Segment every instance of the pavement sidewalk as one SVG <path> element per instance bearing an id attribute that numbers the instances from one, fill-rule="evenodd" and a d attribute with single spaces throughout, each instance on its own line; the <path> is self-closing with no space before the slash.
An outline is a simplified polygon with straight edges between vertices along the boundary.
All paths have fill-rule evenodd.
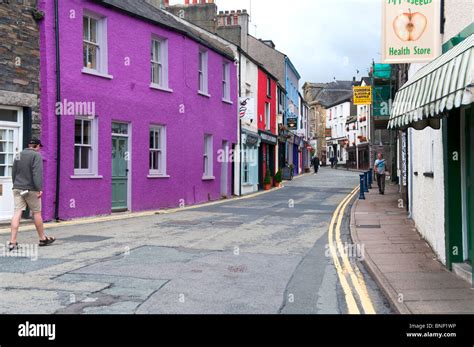
<path id="1" fill-rule="evenodd" d="M 437 259 L 435 254 L 429 245 L 418 232 L 412 220 L 409 220 L 405 208 L 398 208 L 399 195 L 396 186 L 388 185 L 386 195 L 379 195 L 377 189 L 372 189 L 370 193 L 366 194 L 366 200 L 357 200 L 354 204 L 351 211 L 351 233 L 354 243 L 365 246 L 365 257 L 364 264 L 384 293 L 395 311 L 402 314 L 474 314 L 474 290 L 467 282 L 445 268 Z"/>

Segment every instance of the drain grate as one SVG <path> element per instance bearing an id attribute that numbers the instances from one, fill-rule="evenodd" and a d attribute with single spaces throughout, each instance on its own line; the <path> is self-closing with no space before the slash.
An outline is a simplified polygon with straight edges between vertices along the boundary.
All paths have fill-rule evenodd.
<path id="1" fill-rule="evenodd" d="M 111 239 L 111 237 L 107 237 L 91 235 L 77 235 L 70 237 L 62 239 L 61 240 L 61 241 L 72 242 L 85 242 L 89 243 L 105 241 L 106 240 Z"/>

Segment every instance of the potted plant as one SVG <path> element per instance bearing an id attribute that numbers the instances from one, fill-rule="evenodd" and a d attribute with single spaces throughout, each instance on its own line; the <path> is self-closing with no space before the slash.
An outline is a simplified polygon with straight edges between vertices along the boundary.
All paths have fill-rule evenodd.
<path id="1" fill-rule="evenodd" d="M 279 169 L 274 178 L 275 183 L 275 187 L 279 188 L 281 187 L 282 179 L 282 171 L 280 170 Z"/>
<path id="2" fill-rule="evenodd" d="M 270 170 L 268 169 L 266 173 L 266 175 L 264 181 L 264 190 L 270 190 L 272 185 L 272 178 Z"/>

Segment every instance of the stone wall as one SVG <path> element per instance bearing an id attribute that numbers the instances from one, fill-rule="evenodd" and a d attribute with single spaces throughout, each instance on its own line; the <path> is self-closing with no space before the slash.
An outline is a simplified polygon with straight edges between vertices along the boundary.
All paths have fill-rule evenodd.
<path id="1" fill-rule="evenodd" d="M 40 120 L 38 96 L 40 91 L 39 80 L 40 53 L 39 42 L 39 31 L 38 24 L 34 17 L 36 9 L 36 0 L 0 0 L 0 105 L 27 107 L 32 107 L 32 118 L 33 136 L 40 136 Z"/>

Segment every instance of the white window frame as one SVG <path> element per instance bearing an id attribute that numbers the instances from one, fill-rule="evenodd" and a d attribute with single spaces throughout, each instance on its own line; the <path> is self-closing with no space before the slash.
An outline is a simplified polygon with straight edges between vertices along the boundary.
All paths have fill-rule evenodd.
<path id="1" fill-rule="evenodd" d="M 166 126 L 162 125 L 151 125 L 149 129 L 149 138 L 152 132 L 156 133 L 157 131 L 159 134 L 159 144 L 154 143 L 151 148 L 149 144 L 149 157 L 152 153 L 157 152 L 161 153 L 161 167 L 158 167 L 158 169 L 153 169 L 153 167 L 149 167 L 149 176 L 154 177 L 170 177 L 167 174 L 167 150 L 166 146 L 167 142 L 167 135 Z M 154 141 L 156 136 L 153 136 Z"/>
<path id="2" fill-rule="evenodd" d="M 89 18 L 97 21 L 97 34 L 96 32 L 97 42 L 95 43 L 84 40 L 84 36 L 82 39 L 82 44 L 93 44 L 97 46 L 98 50 L 97 57 L 96 56 L 97 63 L 96 69 L 84 66 L 84 56 L 82 57 L 83 63 L 82 72 L 84 73 L 106 78 L 111 79 L 114 77 L 108 74 L 108 58 L 107 35 L 107 18 L 97 14 L 88 11 L 84 11 L 83 16 L 83 23 L 85 18 Z"/>
<path id="3" fill-rule="evenodd" d="M 230 63 L 224 61 L 223 66 L 223 75 L 222 86 L 223 98 L 222 100 L 226 102 L 231 102 L 230 97 Z"/>
<path id="4" fill-rule="evenodd" d="M 77 116 L 79 117 L 75 117 L 74 124 L 78 121 L 78 120 L 82 121 L 81 130 L 81 144 L 76 143 L 75 138 L 76 137 L 75 130 L 75 124 L 74 127 L 74 153 L 73 157 L 74 163 L 74 176 L 98 176 L 98 122 L 97 117 Z M 89 163 L 89 168 L 87 169 L 76 168 L 75 165 L 76 147 L 86 147 L 90 148 Z M 84 121 L 90 122 L 90 138 L 91 142 L 89 145 L 85 145 L 82 143 L 83 131 L 83 127 Z"/>
<path id="5" fill-rule="evenodd" d="M 151 76 L 151 82 L 150 87 L 167 91 L 172 91 L 169 87 L 169 69 L 168 46 L 168 39 L 159 37 L 154 35 L 151 40 L 151 58 L 150 62 Z M 161 67 L 161 81 L 154 81 L 154 66 Z M 155 57 L 155 45 L 159 45 L 159 56 Z"/>
<path id="6" fill-rule="evenodd" d="M 209 134 L 205 134 L 204 137 L 204 142 L 203 165 L 203 180 L 211 180 L 215 179 L 214 172 L 214 162 L 213 139 L 213 135 Z"/>
<path id="7" fill-rule="evenodd" d="M 271 84 L 271 78 L 267 76 L 267 87 L 266 85 L 267 91 L 267 97 L 271 98 L 272 97 Z"/>
<path id="8" fill-rule="evenodd" d="M 265 105 L 265 129 L 267 130 L 271 130 L 271 107 L 270 103 L 266 102 Z"/>
<path id="9" fill-rule="evenodd" d="M 208 51 L 201 49 L 199 50 L 198 67 L 198 93 L 202 95 L 209 96 L 208 81 Z"/>

